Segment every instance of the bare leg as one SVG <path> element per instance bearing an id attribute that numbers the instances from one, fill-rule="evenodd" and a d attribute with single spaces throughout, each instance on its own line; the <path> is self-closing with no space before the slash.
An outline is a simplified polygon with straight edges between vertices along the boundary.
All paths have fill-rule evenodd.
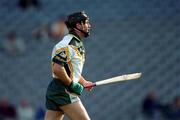
<path id="1" fill-rule="evenodd" d="M 79 101 L 74 103 L 66 105 L 60 107 L 67 116 L 72 120 L 90 120 L 89 116 L 81 101 Z"/>
<path id="2" fill-rule="evenodd" d="M 63 120 L 64 114 L 60 111 L 47 110 L 46 112 L 45 119 L 46 120 Z"/>

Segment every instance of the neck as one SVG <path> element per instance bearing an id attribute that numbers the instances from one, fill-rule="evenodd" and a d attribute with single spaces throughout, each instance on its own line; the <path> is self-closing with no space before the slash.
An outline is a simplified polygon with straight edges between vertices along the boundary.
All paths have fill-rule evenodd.
<path id="1" fill-rule="evenodd" d="M 85 37 L 84 36 L 83 33 L 78 30 L 75 29 L 69 33 L 73 34 L 81 40 Z"/>

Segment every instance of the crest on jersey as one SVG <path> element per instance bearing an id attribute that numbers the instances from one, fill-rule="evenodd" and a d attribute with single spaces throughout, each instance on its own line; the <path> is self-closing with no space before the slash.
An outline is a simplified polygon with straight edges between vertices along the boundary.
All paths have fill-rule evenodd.
<path id="1" fill-rule="evenodd" d="M 66 51 L 61 51 L 59 54 L 60 57 L 61 55 L 61 58 L 66 59 L 67 57 L 66 53 L 64 52 Z"/>
<path id="2" fill-rule="evenodd" d="M 66 51 L 62 50 L 64 51 L 59 52 L 59 54 L 57 54 L 57 58 L 58 57 L 60 61 L 67 62 L 68 61 L 68 57 L 67 56 Z"/>

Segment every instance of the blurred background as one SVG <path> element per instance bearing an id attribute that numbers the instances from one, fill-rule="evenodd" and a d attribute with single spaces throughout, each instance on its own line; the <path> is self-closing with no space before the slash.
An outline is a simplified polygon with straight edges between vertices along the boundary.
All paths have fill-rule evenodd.
<path id="1" fill-rule="evenodd" d="M 95 81 L 129 73 L 142 72 L 142 78 L 136 81 L 130 81 L 96 87 L 92 92 L 84 92 L 81 98 L 92 120 L 180 120 L 180 33 L 180 0 L 96 0 L 94 1 L 88 0 L 2 0 L 0 2 L 0 120 L 10 119 L 27 120 L 43 120 L 45 108 L 45 94 L 47 86 L 52 79 L 50 63 L 52 47 L 62 38 L 64 28 L 61 22 L 65 16 L 73 12 L 85 10 L 90 17 L 92 27 L 91 36 L 85 40 L 86 58 L 83 74 L 86 79 L 95 82 Z"/>

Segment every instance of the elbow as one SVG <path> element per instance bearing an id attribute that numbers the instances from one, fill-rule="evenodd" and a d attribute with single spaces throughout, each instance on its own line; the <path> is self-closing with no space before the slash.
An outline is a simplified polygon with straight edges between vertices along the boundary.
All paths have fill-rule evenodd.
<path id="1" fill-rule="evenodd" d="M 58 75 L 60 72 L 62 68 L 63 67 L 57 64 L 54 64 L 52 68 L 52 72 L 56 75 Z"/>

